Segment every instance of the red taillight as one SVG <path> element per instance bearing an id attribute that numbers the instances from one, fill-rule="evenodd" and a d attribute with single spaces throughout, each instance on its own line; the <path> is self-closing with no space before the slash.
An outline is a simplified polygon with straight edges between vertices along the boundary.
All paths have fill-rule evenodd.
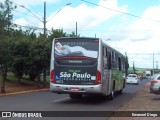
<path id="1" fill-rule="evenodd" d="M 50 74 L 50 81 L 51 83 L 55 83 L 55 77 L 54 70 L 52 70 Z"/>
<path id="2" fill-rule="evenodd" d="M 159 82 L 156 80 L 152 80 L 151 82 L 152 84 L 157 83 Z"/>
<path id="3" fill-rule="evenodd" d="M 100 84 L 101 82 L 101 75 L 100 71 L 97 70 L 96 77 L 96 84 Z"/>

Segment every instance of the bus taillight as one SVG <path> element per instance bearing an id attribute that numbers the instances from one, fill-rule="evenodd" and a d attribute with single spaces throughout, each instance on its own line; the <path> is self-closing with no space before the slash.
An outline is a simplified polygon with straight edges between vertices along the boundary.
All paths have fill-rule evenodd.
<path id="1" fill-rule="evenodd" d="M 52 70 L 50 74 L 50 81 L 51 83 L 55 83 L 55 79 L 54 70 Z"/>
<path id="2" fill-rule="evenodd" d="M 96 77 L 96 84 L 100 84 L 101 82 L 101 75 L 100 71 L 97 70 Z"/>

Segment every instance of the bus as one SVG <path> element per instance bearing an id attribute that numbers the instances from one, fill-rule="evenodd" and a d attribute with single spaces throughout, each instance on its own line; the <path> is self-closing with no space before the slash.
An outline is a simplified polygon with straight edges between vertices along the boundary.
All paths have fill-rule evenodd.
<path id="1" fill-rule="evenodd" d="M 50 91 L 55 93 L 62 94 L 69 94 L 70 98 L 73 99 L 78 99 L 82 97 L 82 95 L 97 95 L 106 96 L 110 99 L 113 99 L 116 92 L 122 93 L 122 91 L 125 87 L 125 77 L 126 75 L 125 70 L 126 72 L 125 67 L 126 57 L 122 54 L 108 45 L 103 41 L 99 38 L 81 37 L 65 37 L 61 38 L 57 38 L 53 39 L 52 46 L 51 58 L 50 71 Z"/>

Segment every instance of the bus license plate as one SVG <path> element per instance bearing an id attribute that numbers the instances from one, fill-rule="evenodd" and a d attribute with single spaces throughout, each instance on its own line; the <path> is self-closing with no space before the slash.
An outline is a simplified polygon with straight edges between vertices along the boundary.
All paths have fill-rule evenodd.
<path id="1" fill-rule="evenodd" d="M 75 92 L 79 91 L 79 88 L 70 88 L 71 91 Z"/>

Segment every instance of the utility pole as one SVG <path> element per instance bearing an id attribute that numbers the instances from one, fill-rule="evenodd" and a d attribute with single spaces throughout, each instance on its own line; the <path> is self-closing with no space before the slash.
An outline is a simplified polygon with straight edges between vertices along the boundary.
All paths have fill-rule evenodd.
<path id="1" fill-rule="evenodd" d="M 76 23 L 76 38 L 77 36 L 77 21 Z"/>
<path id="2" fill-rule="evenodd" d="M 44 1 L 44 22 L 43 20 L 44 26 L 44 38 L 46 41 L 46 1 Z M 46 85 L 46 64 L 43 69 L 43 76 L 44 88 Z"/>
<path id="3" fill-rule="evenodd" d="M 154 74 L 154 51 L 153 53 L 153 76 Z"/>
<path id="4" fill-rule="evenodd" d="M 135 69 L 134 60 L 133 63 L 133 74 L 135 74 Z"/>
<path id="5" fill-rule="evenodd" d="M 7 23 L 8 21 L 8 27 L 7 25 L 8 29 L 8 37 L 10 34 L 9 35 L 10 29 L 10 6 L 9 5 L 11 4 L 8 4 L 8 9 L 7 7 L 8 13 L 8 19 Z"/>
<path id="6" fill-rule="evenodd" d="M 46 40 L 46 1 L 44 1 L 44 22 L 43 20 L 44 26 L 44 36 Z"/>
<path id="7" fill-rule="evenodd" d="M 158 71 L 158 61 L 156 61 L 156 68 Z"/>

